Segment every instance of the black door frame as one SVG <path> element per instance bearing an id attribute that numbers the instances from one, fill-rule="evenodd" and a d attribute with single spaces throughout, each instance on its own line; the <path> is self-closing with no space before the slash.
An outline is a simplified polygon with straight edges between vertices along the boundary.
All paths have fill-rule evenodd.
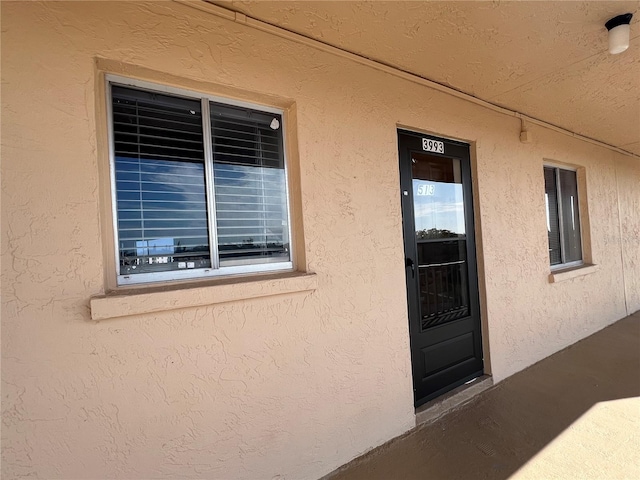
<path id="1" fill-rule="evenodd" d="M 482 330 L 475 235 L 474 205 L 469 144 L 436 136 L 397 128 L 400 172 L 400 193 L 402 205 L 408 311 L 415 407 L 417 407 L 483 374 L 484 370 L 484 358 L 482 350 Z M 460 160 L 465 208 L 465 219 L 468 275 L 470 302 L 470 317 L 472 317 L 477 335 L 474 341 L 474 348 L 479 360 L 479 369 L 475 366 L 468 374 L 424 396 L 418 396 L 420 379 L 416 376 L 416 366 L 420 361 L 421 350 L 414 345 L 416 334 L 421 333 L 418 276 L 412 269 L 418 270 L 417 246 L 415 238 L 415 227 L 413 189 L 404 187 L 412 184 L 411 159 L 411 151 L 446 158 L 454 158 Z M 436 140 L 445 144 L 445 153 L 426 151 L 422 148 L 422 139 Z M 433 329 L 435 335 L 439 335 L 438 326 Z"/>

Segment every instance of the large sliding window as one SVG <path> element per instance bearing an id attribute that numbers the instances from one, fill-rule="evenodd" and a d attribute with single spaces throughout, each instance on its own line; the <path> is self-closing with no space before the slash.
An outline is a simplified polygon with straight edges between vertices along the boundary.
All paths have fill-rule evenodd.
<path id="1" fill-rule="evenodd" d="M 291 269 L 289 214 L 282 127 L 282 111 L 230 102 L 172 89 L 111 80 L 109 84 L 111 114 L 112 160 L 112 175 L 119 284 L 143 283 L 220 275 Z"/>
<path id="2" fill-rule="evenodd" d="M 578 195 L 577 176 L 575 171 L 551 166 L 544 166 L 546 212 L 549 247 L 550 265 L 555 268 L 578 265 L 583 262 Z"/>

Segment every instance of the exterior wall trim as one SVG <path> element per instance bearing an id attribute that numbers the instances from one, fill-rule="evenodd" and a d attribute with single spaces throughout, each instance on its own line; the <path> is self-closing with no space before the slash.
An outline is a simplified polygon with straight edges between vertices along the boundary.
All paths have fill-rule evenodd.
<path id="1" fill-rule="evenodd" d="M 218 304 L 263 297 L 313 291 L 317 289 L 317 278 L 315 273 L 295 273 L 265 278 L 241 277 L 210 285 L 185 288 L 178 288 L 174 285 L 167 287 L 162 287 L 152 291 L 146 290 L 139 292 L 131 291 L 108 295 L 93 296 L 90 300 L 91 320 L 98 320 L 174 310 Z"/>
<path id="2" fill-rule="evenodd" d="M 549 283 L 557 283 L 563 281 L 590 274 L 595 272 L 599 270 L 599 266 L 591 264 L 584 264 L 575 268 L 567 269 L 560 271 L 553 271 L 549 276 Z"/>

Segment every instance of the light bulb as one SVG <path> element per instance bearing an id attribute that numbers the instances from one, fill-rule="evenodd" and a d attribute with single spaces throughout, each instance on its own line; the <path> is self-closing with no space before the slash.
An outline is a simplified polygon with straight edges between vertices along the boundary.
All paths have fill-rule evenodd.
<path id="1" fill-rule="evenodd" d="M 626 14 L 620 15 L 613 18 L 606 22 L 605 26 L 608 30 L 609 49 L 609 53 L 614 54 L 618 54 L 624 52 L 629 47 L 630 31 L 630 23 L 632 16 L 631 12 Z"/>

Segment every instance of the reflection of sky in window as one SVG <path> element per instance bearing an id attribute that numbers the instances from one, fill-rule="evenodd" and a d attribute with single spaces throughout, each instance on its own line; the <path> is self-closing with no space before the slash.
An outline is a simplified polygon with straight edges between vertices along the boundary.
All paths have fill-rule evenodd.
<path id="1" fill-rule="evenodd" d="M 121 254 L 128 256 L 170 256 L 190 253 L 208 257 L 209 249 L 207 206 L 205 184 L 204 163 L 130 158 L 119 156 L 115 160 L 116 170 L 118 225 Z M 237 258 L 262 252 L 269 255 L 286 251 L 289 243 L 284 169 L 215 162 L 214 167 L 217 234 L 220 254 L 227 258 Z"/>
<path id="2" fill-rule="evenodd" d="M 447 183 L 427 181 L 418 179 L 413 179 L 414 214 L 415 218 L 415 227 L 417 231 L 430 229 L 447 230 L 460 234 L 465 234 L 463 193 L 462 185 L 457 183 Z"/>
<path id="3" fill-rule="evenodd" d="M 572 223 L 572 229 L 575 230 L 576 230 L 575 216 L 574 201 L 574 197 L 572 196 L 570 196 L 571 213 Z"/>
<path id="4" fill-rule="evenodd" d="M 130 158 L 118 156 L 115 163 L 116 171 L 118 222 L 119 238 L 123 249 L 135 249 L 137 255 L 163 255 L 175 253 L 173 246 L 188 250 L 208 250 L 208 238 L 206 204 L 204 181 L 204 163 Z"/>
<path id="5" fill-rule="evenodd" d="M 283 169 L 216 163 L 214 167 L 216 190 L 216 212 L 218 227 L 218 239 L 220 245 L 265 245 L 270 244 L 284 245 L 288 240 L 284 173 Z"/>
<path id="6" fill-rule="evenodd" d="M 157 239 L 136 241 L 137 256 L 158 255 L 172 255 L 174 252 L 174 238 L 159 238 Z"/>
<path id="7" fill-rule="evenodd" d="M 549 194 L 545 193 L 545 207 L 546 211 L 547 229 L 549 233 L 551 231 L 550 218 L 549 198 Z"/>

